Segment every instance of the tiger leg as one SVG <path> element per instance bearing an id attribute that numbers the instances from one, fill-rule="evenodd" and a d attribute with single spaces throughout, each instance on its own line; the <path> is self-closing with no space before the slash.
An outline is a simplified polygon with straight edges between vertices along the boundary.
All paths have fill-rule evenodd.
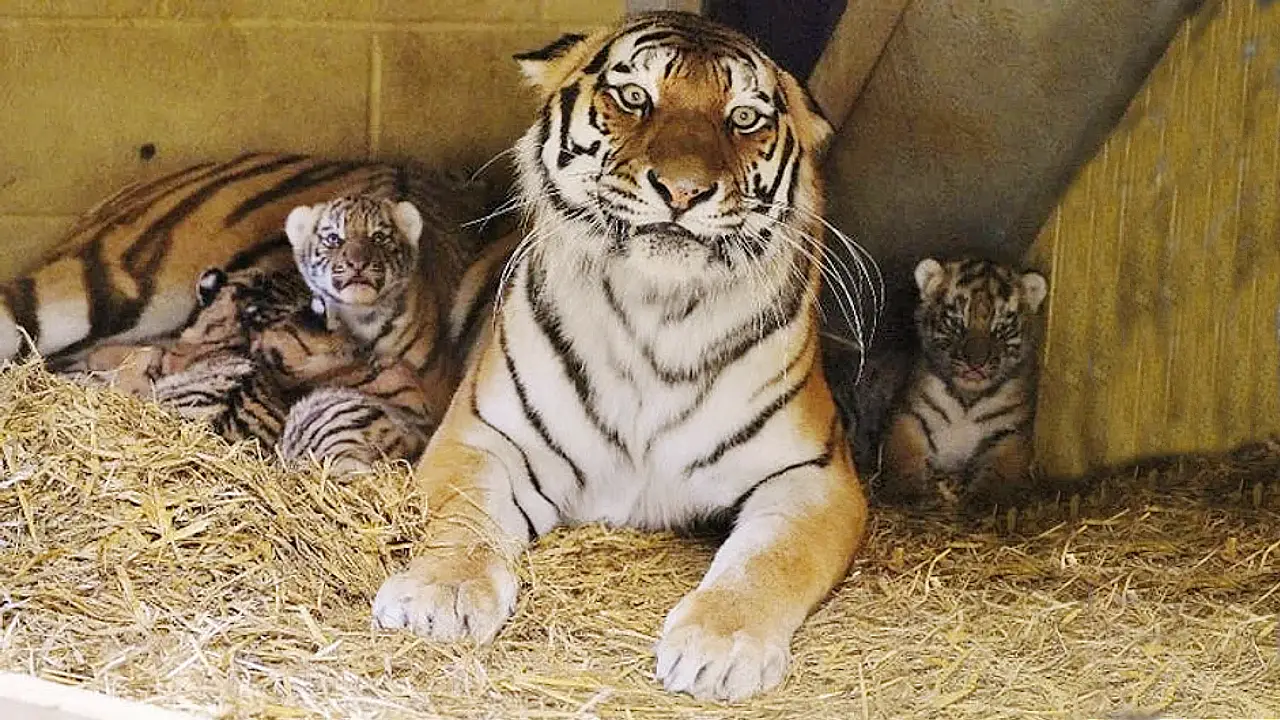
<path id="1" fill-rule="evenodd" d="M 416 634 L 440 641 L 470 639 L 483 643 L 492 640 L 514 610 L 519 583 L 515 570 L 516 559 L 536 533 L 514 499 L 506 465 L 492 452 L 450 437 L 436 437 L 430 444 L 415 472 L 425 490 L 432 517 L 421 545 L 427 551 L 412 561 L 408 569 L 386 579 L 373 602 L 373 621 L 376 628 L 407 628 Z M 512 531 L 527 524 L 527 532 Z"/>
<path id="2" fill-rule="evenodd" d="M 880 485 L 880 493 L 888 500 L 899 502 L 912 502 L 931 496 L 929 485 L 932 473 L 929 463 L 930 452 L 927 431 L 919 417 L 911 413 L 900 413 L 893 418 L 885 440 L 884 453 L 884 478 Z"/>
<path id="3" fill-rule="evenodd" d="M 150 397 L 152 393 L 152 383 L 157 376 L 164 351 L 162 347 L 154 345 L 103 344 L 78 357 L 58 358 L 51 359 L 48 364 L 51 369 L 59 374 L 92 381 L 99 380 L 121 392 L 139 397 Z"/>
<path id="4" fill-rule="evenodd" d="M 1024 502 L 1029 491 L 1029 469 L 1031 454 L 1031 438 L 1027 432 L 1014 432 L 999 439 L 971 461 L 970 466 L 975 469 L 965 501 L 969 504 L 995 504 L 1006 507 L 1015 506 Z"/>
<path id="5" fill-rule="evenodd" d="M 309 458 L 329 461 L 332 472 L 339 476 L 371 472 L 377 462 L 391 460 L 413 460 L 422 452 L 427 440 L 426 420 L 368 394 L 348 388 L 323 388 L 307 395 L 290 409 L 278 447 L 283 460 L 294 462 Z"/>
<path id="6" fill-rule="evenodd" d="M 865 532 L 868 506 L 846 450 L 842 450 L 824 467 L 806 465 L 777 476 L 758 488 L 744 504 L 733 529 L 697 589 L 682 599 L 668 615 L 657 648 L 657 676 L 670 691 L 686 692 L 700 699 L 739 700 L 780 684 L 788 668 L 790 639 L 807 615 L 844 576 Z"/>

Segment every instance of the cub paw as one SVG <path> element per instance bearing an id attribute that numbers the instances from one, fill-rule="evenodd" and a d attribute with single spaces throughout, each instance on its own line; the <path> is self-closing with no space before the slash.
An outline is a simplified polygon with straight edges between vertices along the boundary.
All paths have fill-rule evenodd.
<path id="1" fill-rule="evenodd" d="M 790 632 L 772 631 L 747 622 L 741 607 L 733 602 L 733 596 L 696 591 L 683 599 L 669 614 L 656 649 L 657 661 L 656 675 L 668 691 L 687 693 L 700 700 L 740 701 L 777 686 L 784 679 L 790 660 L 788 647 Z"/>
<path id="2" fill-rule="evenodd" d="M 417 558 L 408 570 L 392 576 L 383 583 L 373 602 L 373 622 L 375 627 L 387 629 L 404 628 L 420 636 L 440 641 L 473 640 L 481 644 L 491 641 L 514 610 L 519 581 L 504 562 L 487 552 L 473 550 L 471 555 Z"/>

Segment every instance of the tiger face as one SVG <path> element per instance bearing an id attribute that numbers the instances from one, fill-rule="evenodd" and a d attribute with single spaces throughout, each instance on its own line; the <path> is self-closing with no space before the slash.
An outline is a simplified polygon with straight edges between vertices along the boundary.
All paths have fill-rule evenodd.
<path id="1" fill-rule="evenodd" d="M 422 216 L 414 205 L 408 201 L 397 202 L 365 196 L 346 196 L 315 205 L 295 207 L 286 220 L 286 233 L 293 248 L 298 268 L 312 291 L 327 303 L 374 305 L 396 296 L 407 284 L 416 267 L 419 240 L 423 226 Z"/>
<path id="2" fill-rule="evenodd" d="M 921 294 L 916 320 L 925 360 L 937 375 L 964 393 L 980 393 L 1001 383 L 1024 367 L 1034 349 L 1027 337 L 1028 323 L 1038 310 L 1047 293 L 1047 281 L 1036 272 L 1018 273 L 1007 267 L 986 261 L 971 259 L 944 263 L 926 258 L 915 268 L 915 278 Z"/>
<path id="3" fill-rule="evenodd" d="M 815 242 L 820 232 L 809 225 L 821 211 L 821 189 L 816 166 L 832 130 L 800 85 L 741 35 L 692 15 L 659 13 L 637 16 L 616 29 L 587 37 L 571 35 L 538 52 L 517 56 L 527 77 L 544 95 L 541 117 L 517 145 L 524 197 L 537 206 L 535 216 L 555 219 L 564 225 L 533 236 L 553 235 L 589 264 L 618 259 L 635 272 L 658 282 L 682 284 L 733 281 L 801 243 Z"/>

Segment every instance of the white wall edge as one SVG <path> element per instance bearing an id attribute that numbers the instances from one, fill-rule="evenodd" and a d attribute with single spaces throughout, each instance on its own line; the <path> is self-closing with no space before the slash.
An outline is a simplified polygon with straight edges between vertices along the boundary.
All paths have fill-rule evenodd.
<path id="1" fill-rule="evenodd" d="M 63 685 L 30 676 L 11 673 L 0 673 L 0 718 L 7 720 L 206 720 L 209 716 L 192 714 L 164 709 L 87 690 Z"/>

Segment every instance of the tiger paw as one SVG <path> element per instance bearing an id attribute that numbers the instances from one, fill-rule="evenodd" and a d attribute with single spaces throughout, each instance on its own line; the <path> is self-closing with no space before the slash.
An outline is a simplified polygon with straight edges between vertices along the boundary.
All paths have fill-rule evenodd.
<path id="1" fill-rule="evenodd" d="M 420 636 L 440 641 L 473 640 L 480 643 L 490 642 L 514 610 L 518 586 L 518 578 L 505 563 L 490 552 L 474 550 L 470 553 L 462 552 L 447 556 L 427 556 L 416 559 L 408 570 L 392 576 L 383 583 L 373 602 L 373 622 L 376 627 L 387 629 L 404 628 Z"/>
<path id="2" fill-rule="evenodd" d="M 732 595 L 695 591 L 684 598 L 669 614 L 656 649 L 657 661 L 656 676 L 669 691 L 687 693 L 700 700 L 740 701 L 777 686 L 784 678 L 790 661 L 788 648 L 790 633 L 759 627 L 759 623 L 749 623 Z"/>

